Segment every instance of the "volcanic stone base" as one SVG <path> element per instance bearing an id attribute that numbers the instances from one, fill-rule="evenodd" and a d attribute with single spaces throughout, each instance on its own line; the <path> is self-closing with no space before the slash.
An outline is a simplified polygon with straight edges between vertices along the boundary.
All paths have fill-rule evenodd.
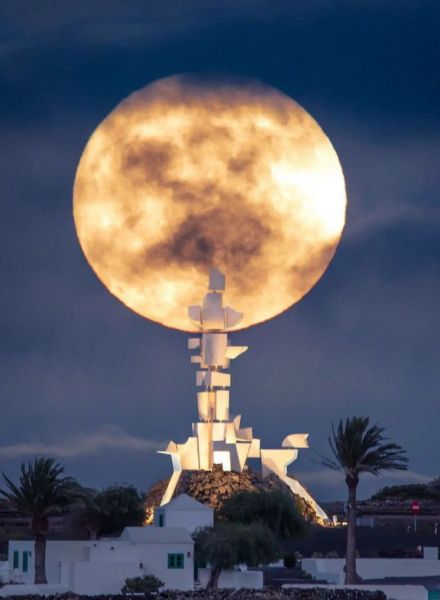
<path id="1" fill-rule="evenodd" d="M 265 478 L 250 469 L 245 470 L 240 473 L 229 471 L 223 471 L 221 466 L 215 465 L 213 471 L 183 471 L 176 489 L 174 496 L 185 493 L 197 500 L 218 510 L 226 498 L 239 491 L 248 490 L 280 490 L 290 495 L 300 513 L 309 521 L 316 521 L 315 513 L 309 504 L 301 497 L 291 492 L 290 488 L 275 475 L 273 474 Z M 154 508 L 159 506 L 168 484 L 169 478 L 155 483 L 146 493 L 146 523 L 152 522 Z"/>

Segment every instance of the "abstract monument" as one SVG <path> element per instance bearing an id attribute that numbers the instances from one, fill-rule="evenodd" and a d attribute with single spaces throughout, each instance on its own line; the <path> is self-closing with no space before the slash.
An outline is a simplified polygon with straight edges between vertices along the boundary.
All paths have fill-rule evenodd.
<path id="1" fill-rule="evenodd" d="M 289 434 L 278 449 L 264 449 L 249 427 L 241 427 L 240 416 L 231 416 L 229 402 L 230 375 L 227 371 L 230 362 L 248 349 L 228 344 L 228 333 L 274 318 L 299 301 L 318 282 L 335 254 L 345 222 L 346 194 L 343 171 L 335 149 L 319 125 L 304 108 L 278 90 L 254 80 L 205 79 L 199 75 L 175 75 L 158 80 L 125 98 L 98 126 L 84 148 L 74 180 L 74 219 L 79 242 L 89 263 L 106 288 L 126 306 L 143 317 L 167 327 L 194 333 L 189 342 L 192 362 L 199 367 L 196 373 L 198 416 L 191 435 L 182 445 L 171 441 L 163 452 L 172 458 L 173 474 L 166 490 L 157 494 L 165 504 L 185 478 L 180 478 L 182 471 L 210 471 L 220 464 L 224 471 L 242 473 L 249 460 L 260 459 L 263 477 L 274 474 L 313 507 L 318 519 L 326 519 L 325 513 L 298 482 L 287 474 L 287 468 L 297 457 L 299 449 L 308 447 L 306 434 Z M 228 278 L 227 297 L 236 310 L 224 305 L 225 272 Z M 206 272 L 211 271 L 206 295 Z M 189 305 L 189 321 L 184 309 Z"/>
<path id="2" fill-rule="evenodd" d="M 160 505 L 168 503 L 172 498 L 181 474 L 183 470 L 212 470 L 214 465 L 221 465 L 224 471 L 242 472 L 249 458 L 260 458 L 263 478 L 272 473 L 278 476 L 293 492 L 306 500 L 315 512 L 318 521 L 327 519 L 327 515 L 305 489 L 294 479 L 287 474 L 287 467 L 297 459 L 299 448 L 308 448 L 308 434 L 300 433 L 288 435 L 282 442 L 282 449 L 262 449 L 260 439 L 253 437 L 252 427 L 241 428 L 241 415 L 230 415 L 229 389 L 231 384 L 231 375 L 225 371 L 229 366 L 230 362 L 248 350 L 248 346 L 234 346 L 229 344 L 227 331 L 241 322 L 243 315 L 232 308 L 223 304 L 223 294 L 225 290 L 225 275 L 213 268 L 210 272 L 208 291 L 204 298 L 201 306 L 188 306 L 188 317 L 199 330 L 202 336 L 188 338 L 188 349 L 195 352 L 191 356 L 191 362 L 197 365 L 196 384 L 201 390 L 197 394 L 199 421 L 193 424 L 193 435 L 182 444 L 170 442 L 165 450 L 159 452 L 170 456 L 172 460 L 173 472 Z"/>

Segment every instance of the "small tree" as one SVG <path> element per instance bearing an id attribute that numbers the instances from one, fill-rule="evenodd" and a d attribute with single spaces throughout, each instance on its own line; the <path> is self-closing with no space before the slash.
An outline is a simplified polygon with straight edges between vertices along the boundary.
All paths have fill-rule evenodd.
<path id="1" fill-rule="evenodd" d="M 21 463 L 21 472 L 18 485 L 16 485 L 3 473 L 3 478 L 7 486 L 7 490 L 0 490 L 0 494 L 6 499 L 8 504 L 19 512 L 31 518 L 31 526 L 35 541 L 35 583 L 47 583 L 45 570 L 46 536 L 48 529 L 48 515 L 58 512 L 71 505 L 84 499 L 84 492 L 75 479 L 64 476 L 64 467 L 57 463 L 52 458 L 36 458 L 33 463 Z"/>
<path id="2" fill-rule="evenodd" d="M 306 522 L 297 510 L 292 496 L 279 490 L 266 491 L 262 490 L 255 491 L 239 491 L 226 499 L 218 515 L 221 520 L 246 524 L 258 522 L 262 523 L 272 531 L 278 539 L 287 539 L 301 536 L 307 532 Z"/>
<path id="3" fill-rule="evenodd" d="M 118 534 L 127 526 L 139 526 L 143 524 L 145 516 L 144 501 L 140 493 L 132 486 L 113 486 L 98 492 L 92 490 L 88 490 L 88 496 L 87 505 L 80 517 L 83 525 L 88 531 L 91 538 L 98 537 L 99 535 Z"/>
<path id="4" fill-rule="evenodd" d="M 196 532 L 195 536 L 195 558 L 197 566 L 210 566 L 211 572 L 207 587 L 210 589 L 216 589 L 218 585 L 218 581 L 221 571 L 225 569 L 232 569 L 237 561 L 236 549 L 234 545 L 233 532 L 229 524 L 218 524 L 213 528 L 205 528 Z"/>
<path id="5" fill-rule="evenodd" d="M 210 564 L 211 572 L 207 587 L 209 589 L 217 589 L 221 570 L 233 568 L 237 564 L 244 563 L 250 566 L 257 566 L 270 563 L 278 557 L 279 551 L 277 541 L 272 531 L 262 524 L 245 525 L 237 523 L 218 522 L 214 528 L 206 528 L 198 531 L 195 536 L 196 560 L 198 565 Z"/>
<path id="6" fill-rule="evenodd" d="M 356 571 L 356 525 L 357 503 L 357 488 L 359 481 L 359 477 L 363 472 L 378 475 L 385 470 L 403 470 L 407 469 L 408 460 L 403 449 L 398 444 L 387 442 L 383 435 L 384 429 L 377 425 L 369 426 L 369 419 L 365 417 L 354 417 L 344 420 L 340 420 L 337 428 L 332 427 L 332 434 L 329 438 L 329 443 L 334 459 L 324 459 L 323 464 L 332 469 L 342 471 L 345 475 L 345 479 L 348 489 L 348 516 L 345 579 L 346 584 L 356 584 L 360 579 Z"/>

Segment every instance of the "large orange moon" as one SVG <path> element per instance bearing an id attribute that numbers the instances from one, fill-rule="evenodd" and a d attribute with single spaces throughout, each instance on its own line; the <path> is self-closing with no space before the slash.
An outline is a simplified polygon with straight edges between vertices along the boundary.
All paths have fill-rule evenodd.
<path id="1" fill-rule="evenodd" d="M 90 265 L 107 288 L 128 307 L 144 317 L 169 327 L 187 331 L 195 330 L 187 316 L 187 305 L 199 304 L 206 291 L 209 268 L 215 266 L 227 275 L 226 300 L 229 305 L 245 314 L 240 329 L 267 320 L 286 310 L 304 296 L 324 273 L 337 247 L 345 221 L 346 195 L 342 169 L 333 146 L 316 121 L 298 104 L 278 90 L 255 81 L 233 82 L 203 80 L 188 76 L 174 76 L 159 80 L 130 95 L 106 117 L 91 136 L 80 159 L 74 185 L 74 221 L 81 246 Z"/>

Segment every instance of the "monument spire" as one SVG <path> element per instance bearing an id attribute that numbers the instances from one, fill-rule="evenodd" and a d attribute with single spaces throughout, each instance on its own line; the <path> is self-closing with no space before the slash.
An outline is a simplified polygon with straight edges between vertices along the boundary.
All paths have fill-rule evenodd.
<path id="1" fill-rule="evenodd" d="M 209 277 L 208 290 L 200 306 L 188 306 L 188 314 L 191 321 L 199 330 L 202 335 L 188 339 L 188 349 L 197 352 L 191 355 L 191 362 L 198 365 L 196 376 L 196 386 L 203 389 L 197 392 L 198 422 L 193 423 L 193 435 L 183 444 L 169 443 L 166 449 L 159 453 L 171 455 L 173 466 L 173 473 L 161 502 L 161 506 L 171 500 L 183 470 L 212 470 L 215 465 L 221 465 L 224 471 L 242 472 L 249 457 L 261 459 L 263 477 L 274 473 L 291 488 L 294 493 L 300 495 L 311 505 L 319 519 L 327 519 L 327 515 L 301 485 L 294 479 L 287 475 L 287 468 L 297 457 L 299 448 L 308 448 L 308 434 L 293 434 L 285 437 L 281 449 L 267 450 L 260 448 L 260 439 L 254 438 L 252 428 L 241 428 L 241 416 L 232 416 L 229 409 L 230 405 L 229 389 L 231 385 L 231 375 L 227 372 L 230 362 L 245 352 L 248 346 L 234 346 L 229 344 L 227 331 L 240 323 L 244 315 L 228 306 L 224 306 L 223 297 L 225 290 L 225 275 L 216 269 L 211 269 Z"/>

